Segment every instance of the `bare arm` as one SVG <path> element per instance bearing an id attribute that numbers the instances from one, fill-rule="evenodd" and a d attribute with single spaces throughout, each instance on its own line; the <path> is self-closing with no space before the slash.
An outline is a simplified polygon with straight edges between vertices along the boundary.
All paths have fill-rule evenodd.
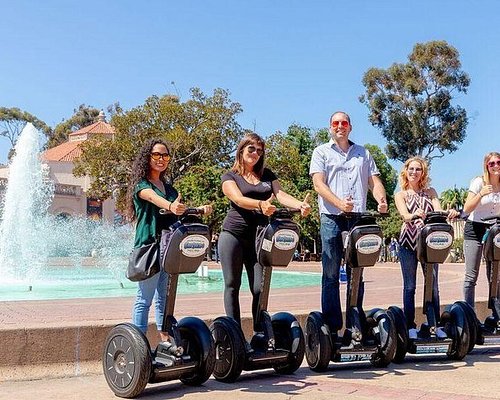
<path id="1" fill-rule="evenodd" d="M 308 202 L 308 194 L 304 200 L 305 201 L 301 201 L 290 195 L 281 189 L 281 186 L 278 180 L 275 180 L 272 182 L 273 192 L 279 202 L 283 205 L 287 207 L 293 208 L 297 208 L 301 210 L 301 214 L 304 218 L 306 216 L 311 212 L 311 208 Z"/>
<path id="2" fill-rule="evenodd" d="M 186 209 L 185 205 L 181 203 L 181 197 L 180 195 L 172 202 L 169 201 L 160 196 L 152 189 L 142 189 L 138 194 L 139 197 L 144 200 L 152 203 L 156 205 L 157 207 L 165 209 L 177 215 L 182 215 Z"/>
<path id="3" fill-rule="evenodd" d="M 470 214 L 480 203 L 482 197 L 492 192 L 494 190 L 493 189 L 492 185 L 484 185 L 478 193 L 474 193 L 470 191 L 469 192 L 464 205 L 464 211 L 466 214 Z"/>
<path id="4" fill-rule="evenodd" d="M 405 222 L 408 222 L 412 220 L 413 216 L 418 214 L 414 214 L 410 213 L 406 205 L 405 198 L 405 192 L 401 191 L 395 194 L 395 201 L 396 207 L 399 213 Z"/>
<path id="5" fill-rule="evenodd" d="M 373 175 L 369 177 L 368 184 L 372 192 L 374 197 L 378 204 L 378 211 L 382 213 L 387 213 L 387 208 L 386 192 L 382 182 L 378 175 Z"/>

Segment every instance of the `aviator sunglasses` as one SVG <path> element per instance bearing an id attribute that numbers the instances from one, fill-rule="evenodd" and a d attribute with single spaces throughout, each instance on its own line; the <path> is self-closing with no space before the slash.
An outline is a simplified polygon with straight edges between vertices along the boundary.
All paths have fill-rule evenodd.
<path id="1" fill-rule="evenodd" d="M 254 147 L 256 146 L 250 145 L 247 148 L 248 152 L 251 154 L 255 152 L 257 152 L 257 155 L 261 157 L 264 152 L 263 149 L 259 148 Z"/>
<path id="2" fill-rule="evenodd" d="M 331 124 L 332 127 L 336 127 L 340 126 L 344 128 L 347 128 L 349 126 L 349 122 L 345 120 L 341 120 L 343 121 L 332 121 Z"/>
<path id="3" fill-rule="evenodd" d="M 495 160 L 497 161 L 491 161 L 487 162 L 487 166 L 492 168 L 493 167 L 495 166 L 500 167 L 500 160 Z"/>
<path id="4" fill-rule="evenodd" d="M 156 161 L 162 159 L 165 161 L 169 161 L 171 157 L 168 153 L 164 153 L 155 152 L 151 153 L 151 158 Z"/>

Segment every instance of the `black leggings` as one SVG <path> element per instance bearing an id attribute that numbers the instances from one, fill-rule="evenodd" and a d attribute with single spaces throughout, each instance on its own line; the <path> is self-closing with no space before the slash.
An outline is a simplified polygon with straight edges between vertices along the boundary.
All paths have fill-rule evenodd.
<path id="1" fill-rule="evenodd" d="M 218 245 L 218 250 L 224 278 L 224 304 L 226 315 L 233 318 L 241 325 L 239 297 L 243 267 L 244 264 L 247 273 L 249 285 L 252 295 L 252 311 L 254 331 L 262 331 L 261 325 L 256 323 L 260 293 L 261 291 L 262 268 L 257 262 L 255 247 L 255 239 L 238 238 L 231 233 L 226 231 L 222 231 L 219 238 Z"/>

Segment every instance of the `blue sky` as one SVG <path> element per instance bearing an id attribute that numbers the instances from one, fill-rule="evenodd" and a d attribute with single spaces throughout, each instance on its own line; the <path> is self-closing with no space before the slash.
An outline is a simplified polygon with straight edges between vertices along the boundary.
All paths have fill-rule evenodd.
<path id="1" fill-rule="evenodd" d="M 431 177 L 438 192 L 453 186 L 467 187 L 471 178 L 481 173 L 482 157 L 489 151 L 500 151 L 499 107 L 500 83 L 500 1 L 486 0 L 474 4 L 464 0 L 420 1 L 241 1 L 109 1 L 0 0 L 0 106 L 22 108 L 53 126 L 71 116 L 74 108 L 83 103 L 102 109 L 117 101 L 126 109 L 142 104 L 149 95 L 179 92 L 184 101 L 189 95 L 189 88 L 196 86 L 208 94 L 218 87 L 230 90 L 232 101 L 240 102 L 244 110 L 238 119 L 241 125 L 266 136 L 278 130 L 285 131 L 290 124 L 297 123 L 316 129 L 327 126 L 331 112 L 340 109 L 349 112 L 354 126 L 351 138 L 361 144 L 370 143 L 385 147 L 384 137 L 368 121 L 368 108 L 357 100 L 363 92 L 362 76 L 371 67 L 386 68 L 395 62 L 405 62 L 415 43 L 444 39 L 459 51 L 463 69 L 470 75 L 471 83 L 468 93 L 459 95 L 455 101 L 466 109 L 470 118 L 466 139 L 458 151 L 433 162 Z M 9 146 L 8 140 L 0 137 L 0 162 L 5 162 Z M 398 170 L 401 163 L 391 162 Z"/>

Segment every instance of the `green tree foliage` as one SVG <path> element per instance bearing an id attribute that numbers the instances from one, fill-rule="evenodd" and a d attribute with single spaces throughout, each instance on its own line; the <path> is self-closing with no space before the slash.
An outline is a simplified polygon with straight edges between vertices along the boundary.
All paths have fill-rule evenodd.
<path id="1" fill-rule="evenodd" d="M 21 110 L 18 108 L 12 108 L 0 107 L 0 135 L 8 139 L 11 145 L 11 150 L 13 149 L 22 130 L 28 122 L 32 123 L 34 127 L 42 131 L 45 135 L 50 136 L 51 132 L 51 128 L 43 121 L 28 112 Z M 10 151 L 9 159 L 11 155 Z"/>
<path id="2" fill-rule="evenodd" d="M 368 106 L 370 112 L 369 121 L 380 130 L 388 142 L 386 151 L 389 157 L 403 162 L 411 156 L 419 155 L 429 160 L 443 156 L 445 151 L 450 152 L 457 150 L 457 144 L 462 143 L 466 135 L 466 129 L 468 121 L 465 109 L 452 103 L 454 92 L 466 94 L 470 81 L 468 75 L 462 71 L 458 51 L 444 40 L 416 44 L 406 63 L 395 63 L 387 69 L 371 68 L 362 77 L 366 92 L 359 100 Z"/>
<path id="3" fill-rule="evenodd" d="M 394 198 L 394 193 L 397 183 L 397 171 L 390 165 L 386 156 L 378 146 L 370 144 L 366 144 L 364 147 L 368 149 L 374 160 L 380 173 L 380 178 L 383 184 L 386 191 L 387 199 L 387 203 L 392 203 Z M 378 204 L 375 200 L 369 191 L 367 202 L 367 209 L 376 210 Z"/>
<path id="4" fill-rule="evenodd" d="M 97 122 L 97 118 L 99 115 L 100 111 L 94 107 L 81 104 L 78 108 L 73 110 L 74 114 L 68 119 L 63 121 L 56 125 L 47 142 L 47 148 L 52 148 L 68 141 L 68 135 L 73 132 Z"/>
<path id="5" fill-rule="evenodd" d="M 153 137 L 163 138 L 170 143 L 172 156 L 171 165 L 167 172 L 169 180 L 175 183 L 194 167 L 207 169 L 213 166 L 226 169 L 230 164 L 237 142 L 241 136 L 242 130 L 236 119 L 237 114 L 241 112 L 241 105 L 231 101 L 227 91 L 217 88 L 210 97 L 206 95 L 200 90 L 194 87 L 191 91 L 191 96 L 186 102 L 180 102 L 176 96 L 169 95 L 148 97 L 144 104 L 125 112 L 119 108 L 110 120 L 116 131 L 113 139 L 96 138 L 85 141 L 82 145 L 82 156 L 75 166 L 74 174 L 78 176 L 88 175 L 94 178 L 90 190 L 93 195 L 99 198 L 107 198 L 113 194 L 118 200 L 118 208 L 122 207 L 131 166 L 137 152 L 146 140 Z"/>
<path id="6" fill-rule="evenodd" d="M 383 218 L 378 218 L 378 223 L 382 229 L 385 238 L 389 238 L 393 237 L 398 238 L 400 233 L 403 220 L 399 214 L 394 202 L 390 202 L 388 209 L 388 216 Z"/>
<path id="7" fill-rule="evenodd" d="M 457 210 L 462 210 L 469 191 L 465 188 L 459 188 L 455 187 L 446 190 L 441 193 L 440 200 L 441 206 L 445 209 L 449 209 L 453 208 Z"/>

